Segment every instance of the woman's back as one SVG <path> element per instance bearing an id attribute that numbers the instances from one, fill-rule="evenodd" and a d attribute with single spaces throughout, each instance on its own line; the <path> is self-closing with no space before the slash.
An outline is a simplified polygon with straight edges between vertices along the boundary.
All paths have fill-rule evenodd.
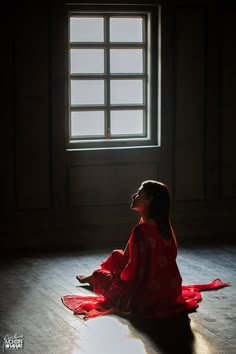
<path id="1" fill-rule="evenodd" d="M 130 240 L 130 247 L 131 257 L 138 257 L 134 261 L 137 268 L 137 272 L 135 276 L 137 280 L 137 287 L 135 291 L 135 296 L 132 301 L 135 310 L 142 312 L 153 314 L 154 308 L 157 316 L 166 315 L 166 311 L 170 309 L 176 302 L 181 293 L 182 278 L 181 278 L 178 267 L 176 263 L 177 249 L 176 243 L 174 237 L 169 240 L 164 239 L 160 232 L 156 222 L 147 222 L 134 227 Z"/>

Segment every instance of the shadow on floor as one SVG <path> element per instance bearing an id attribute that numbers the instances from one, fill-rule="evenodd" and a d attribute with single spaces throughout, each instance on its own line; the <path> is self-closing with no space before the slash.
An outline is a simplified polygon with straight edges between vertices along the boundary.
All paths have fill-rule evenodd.
<path id="1" fill-rule="evenodd" d="M 180 314 L 172 318 L 157 320 L 146 320 L 138 318 L 132 317 L 130 319 L 131 324 L 138 330 L 148 336 L 155 346 L 164 354 L 192 354 L 194 351 L 194 335 L 191 329 L 190 322 L 191 321 L 187 314 Z"/>
<path id="2" fill-rule="evenodd" d="M 160 352 L 163 354 L 194 354 L 194 335 L 191 328 L 190 323 L 191 319 L 189 317 L 187 313 L 181 313 L 176 316 L 164 319 L 147 319 L 141 318 L 135 315 L 127 316 L 129 317 L 124 316 L 137 330 L 146 335 L 150 339 L 154 346 L 158 347 L 158 353 Z M 86 289 L 92 291 L 91 286 L 82 284 L 77 287 Z M 121 314 L 120 317 L 124 317 Z"/>

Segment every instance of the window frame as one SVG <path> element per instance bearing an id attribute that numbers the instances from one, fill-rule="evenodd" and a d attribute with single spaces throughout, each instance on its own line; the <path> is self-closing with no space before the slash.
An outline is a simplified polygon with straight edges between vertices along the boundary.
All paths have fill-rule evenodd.
<path id="1" fill-rule="evenodd" d="M 160 29 L 160 5 L 151 5 L 98 5 L 94 6 L 88 5 L 71 5 L 66 7 L 66 95 L 65 99 L 66 103 L 66 108 L 65 112 L 66 118 L 66 146 L 67 150 L 75 150 L 117 148 L 159 146 L 160 110 L 160 97 L 161 93 L 160 86 L 160 48 L 160 40 L 161 36 Z M 144 127 L 144 136 L 131 136 L 105 138 L 97 137 L 88 140 L 84 139 L 71 139 L 70 128 L 71 124 L 70 111 L 71 113 L 70 96 L 70 81 L 72 76 L 76 77 L 77 75 L 70 75 L 70 49 L 81 47 L 70 43 L 69 34 L 69 26 L 70 16 L 80 16 L 87 15 L 97 17 L 102 16 L 112 16 L 116 17 L 125 16 L 143 16 L 146 20 L 146 37 L 144 41 L 143 47 L 146 47 L 146 57 L 144 54 L 144 71 L 141 75 L 131 74 L 130 77 L 142 78 L 146 88 L 143 90 L 144 114 L 146 114 L 146 127 Z M 115 109 L 122 110 L 134 110 L 140 108 L 141 104 L 135 105 L 130 105 L 119 107 L 119 105 L 106 106 L 105 104 L 101 106 L 101 110 Z M 83 75 L 79 74 L 80 78 L 92 79 L 96 77 L 105 78 L 120 78 L 120 74 L 104 74 L 94 75 L 87 74 Z M 105 43 L 100 43 L 95 46 L 104 48 Z M 119 43 L 113 43 L 111 48 L 119 47 Z M 90 106 L 89 110 L 97 110 L 97 106 Z M 141 48 L 140 42 L 131 47 Z M 123 79 L 129 79 L 129 73 L 121 78 Z M 126 47 L 126 43 L 122 43 L 122 48 Z M 80 46 L 84 48 L 88 45 L 83 43 L 84 44 Z M 129 42 L 126 48 L 131 48 Z M 73 107 L 73 111 L 76 111 L 76 107 Z M 146 110 L 145 107 L 145 99 L 146 101 Z M 77 110 L 82 110 L 81 107 Z"/>

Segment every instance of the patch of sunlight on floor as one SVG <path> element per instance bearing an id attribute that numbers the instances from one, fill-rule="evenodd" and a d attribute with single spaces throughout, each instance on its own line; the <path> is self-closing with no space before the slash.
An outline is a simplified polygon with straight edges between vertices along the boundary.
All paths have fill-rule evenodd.
<path id="1" fill-rule="evenodd" d="M 204 336 L 200 334 L 195 332 L 194 351 L 197 354 L 203 354 L 201 353 L 208 354 L 216 354 L 216 349 L 213 347 L 212 346 L 210 342 L 209 343 L 205 337 L 204 339 Z"/>
<path id="2" fill-rule="evenodd" d="M 122 324 L 118 319 L 109 317 L 100 317 L 98 318 L 92 319 L 86 322 L 87 326 L 83 326 L 85 327 L 80 329 L 80 341 L 81 349 L 75 354 L 103 354 L 107 353 L 114 354 L 147 354 L 144 345 L 142 341 L 132 336 L 127 325 Z"/>
<path id="3" fill-rule="evenodd" d="M 194 335 L 194 353 L 199 354 L 215 354 L 218 352 L 215 346 L 210 342 L 209 338 L 207 338 L 201 333 L 199 331 L 196 323 L 195 323 L 191 325 Z"/>

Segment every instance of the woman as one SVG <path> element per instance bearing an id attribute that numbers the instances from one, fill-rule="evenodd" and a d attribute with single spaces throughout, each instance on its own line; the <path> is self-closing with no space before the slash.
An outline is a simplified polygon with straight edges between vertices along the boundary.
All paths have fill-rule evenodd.
<path id="1" fill-rule="evenodd" d="M 160 318 L 172 316 L 180 312 L 191 312 L 196 309 L 201 298 L 199 291 L 214 289 L 229 285 L 229 283 L 223 283 L 218 279 L 209 284 L 182 286 L 182 279 L 176 262 L 177 250 L 177 242 L 169 220 L 170 199 L 168 189 L 165 184 L 151 180 L 143 182 L 137 192 L 132 197 L 131 208 L 139 213 L 141 217 L 140 223 L 134 227 L 125 250 L 114 250 L 98 269 L 88 276 L 78 275 L 77 279 L 82 283 L 88 283 L 92 286 L 95 293 L 101 295 L 97 297 L 86 297 L 74 295 L 69 295 L 62 298 L 63 303 L 77 314 L 82 314 L 87 318 L 113 312 L 128 313 L 137 313 L 148 318 Z"/>

